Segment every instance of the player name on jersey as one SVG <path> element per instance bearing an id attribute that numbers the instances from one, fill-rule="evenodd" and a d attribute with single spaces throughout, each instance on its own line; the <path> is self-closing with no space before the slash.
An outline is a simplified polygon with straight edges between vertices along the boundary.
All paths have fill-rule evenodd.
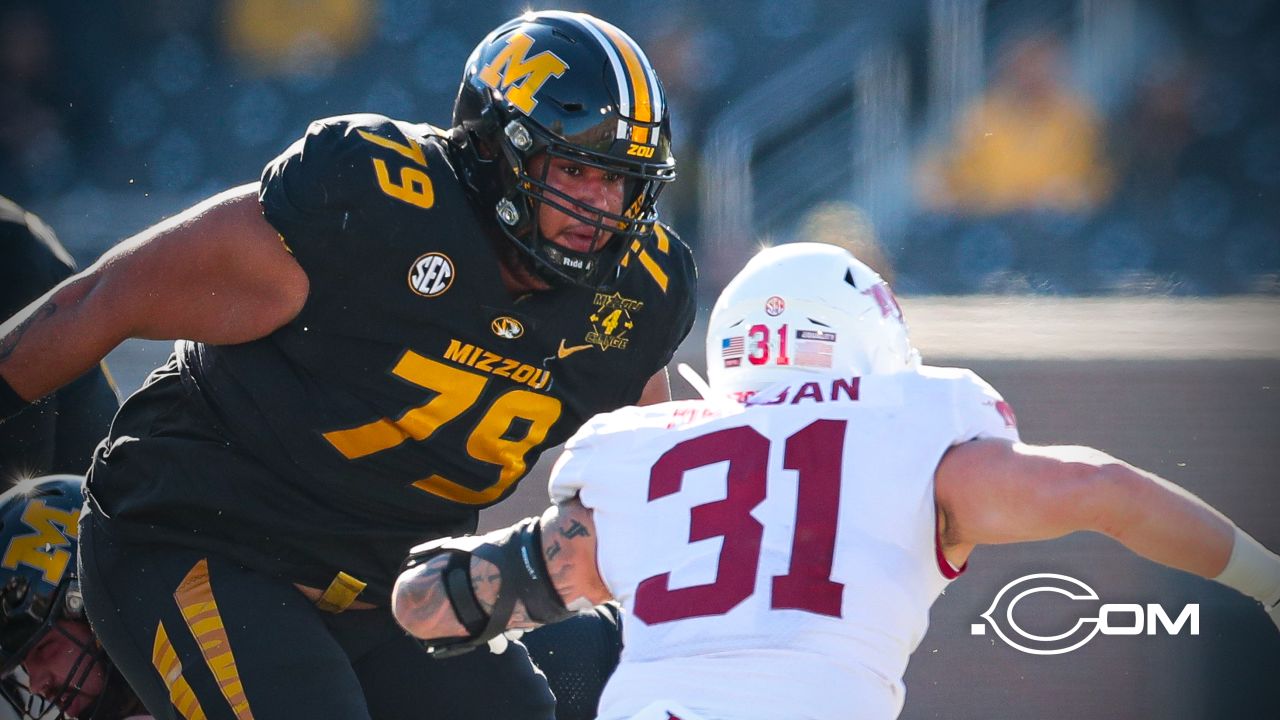
<path id="1" fill-rule="evenodd" d="M 830 380 L 828 389 L 825 395 L 823 389 L 826 383 L 808 382 L 795 386 L 784 387 L 769 400 L 762 400 L 755 391 L 734 393 L 736 400 L 741 403 L 749 403 L 753 405 L 778 405 L 786 403 L 794 405 L 803 401 L 824 402 L 833 402 L 843 399 L 854 401 L 859 400 L 860 377 L 854 376 L 847 378 L 835 378 Z"/>

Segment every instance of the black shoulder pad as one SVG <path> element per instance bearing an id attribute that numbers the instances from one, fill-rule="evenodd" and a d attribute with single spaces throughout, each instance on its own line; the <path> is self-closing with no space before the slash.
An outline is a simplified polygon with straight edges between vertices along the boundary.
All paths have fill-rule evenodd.
<path id="1" fill-rule="evenodd" d="M 343 213 L 360 206 L 378 191 L 368 166 L 375 143 L 368 137 L 391 138 L 402 135 L 394 121 L 379 115 L 359 114 L 325 118 L 311 122 L 305 135 L 265 166 L 260 180 L 259 195 L 266 219 L 286 238 L 302 230 L 329 230 L 340 226 Z"/>

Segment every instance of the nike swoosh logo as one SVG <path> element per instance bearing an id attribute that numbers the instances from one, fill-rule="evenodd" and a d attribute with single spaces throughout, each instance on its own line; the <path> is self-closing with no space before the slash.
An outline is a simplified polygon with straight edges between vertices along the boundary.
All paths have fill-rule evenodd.
<path id="1" fill-rule="evenodd" d="M 570 347 L 565 347 L 565 341 L 561 339 L 557 353 L 557 359 L 563 359 L 579 351 L 590 349 L 593 346 L 589 344 L 577 345 Z"/>

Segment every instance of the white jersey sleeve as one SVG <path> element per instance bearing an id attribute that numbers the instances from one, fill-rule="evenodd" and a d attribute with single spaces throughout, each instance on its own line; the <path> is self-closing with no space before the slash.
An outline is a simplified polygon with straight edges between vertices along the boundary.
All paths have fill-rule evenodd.
<path id="1" fill-rule="evenodd" d="M 557 459 L 552 469 L 549 484 L 549 493 L 552 504 L 558 504 L 569 500 L 577 495 L 585 483 L 591 463 L 590 459 L 596 446 L 597 432 L 600 416 L 596 416 L 579 429 L 566 443 L 561 455 Z"/>
<path id="2" fill-rule="evenodd" d="M 692 400 L 670 402 L 647 406 L 632 406 L 594 416 L 569 439 L 553 467 L 549 481 L 549 495 L 553 503 L 564 502 L 577 496 L 589 485 L 588 493 L 618 474 L 610 468 L 627 456 L 633 448 L 660 443 L 667 430 L 701 419 L 717 417 L 724 412 L 739 412 L 737 405 L 719 407 L 701 401 Z"/>
<path id="3" fill-rule="evenodd" d="M 956 429 L 956 443 L 985 438 L 998 438 L 1019 441 L 1015 412 L 1012 407 L 995 388 L 969 369 L 926 366 L 920 369 L 923 376 L 943 380 L 950 387 L 952 395 L 950 404 Z"/>

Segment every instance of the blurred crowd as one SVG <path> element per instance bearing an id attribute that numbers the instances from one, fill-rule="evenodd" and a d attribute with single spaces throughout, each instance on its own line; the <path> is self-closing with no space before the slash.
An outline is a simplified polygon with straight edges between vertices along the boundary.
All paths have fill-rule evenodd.
<path id="1" fill-rule="evenodd" d="M 1128 90 L 1117 97 L 1095 97 L 1081 90 L 1080 65 L 1060 28 L 1018 30 L 994 52 L 989 82 L 945 136 L 925 147 L 914 176 L 920 205 L 909 239 L 919 275 L 946 278 L 934 289 L 946 291 L 999 290 L 1070 292 L 1149 292 L 1202 294 L 1280 291 L 1280 217 L 1275 200 L 1280 189 L 1280 48 L 1280 7 L 1260 2 L 1138 4 L 1132 51 L 1140 53 Z M 949 263 L 961 273 L 937 273 Z M 926 247 L 945 248 L 948 252 L 926 253 Z"/>
<path id="2" fill-rule="evenodd" d="M 572 5 L 616 22 L 643 43 L 668 86 L 681 178 L 664 198 L 664 212 L 698 249 L 699 145 L 710 123 L 739 96 L 840 28 L 877 21 L 918 59 L 934 51 L 927 20 L 936 5 L 979 7 L 983 19 L 981 85 L 945 125 L 929 125 L 923 69 L 913 66 L 909 220 L 905 230 L 883 238 L 885 262 L 898 268 L 906 292 L 1155 292 L 1201 294 L 1280 291 L 1280 13 L 1280 6 L 1261 0 L 1115 0 L 1131 9 L 1129 24 L 1100 47 L 1082 36 L 1080 19 L 1098 4 L 1080 0 L 916 0 L 901 3 L 816 0 L 723 2 L 590 0 Z M 316 117 L 362 110 L 445 125 L 464 59 L 486 30 L 531 5 L 512 1 L 478 5 L 460 0 L 121 0 L 117 2 L 8 0 L 0 4 L 0 192 L 44 215 L 82 263 L 128 232 L 215 190 L 251 179 Z M 793 234 L 843 198 L 826 192 L 792 223 Z M 1108 64 L 1122 49 L 1130 60 L 1121 67 Z M 843 209 L 875 225 L 860 207 Z"/>

